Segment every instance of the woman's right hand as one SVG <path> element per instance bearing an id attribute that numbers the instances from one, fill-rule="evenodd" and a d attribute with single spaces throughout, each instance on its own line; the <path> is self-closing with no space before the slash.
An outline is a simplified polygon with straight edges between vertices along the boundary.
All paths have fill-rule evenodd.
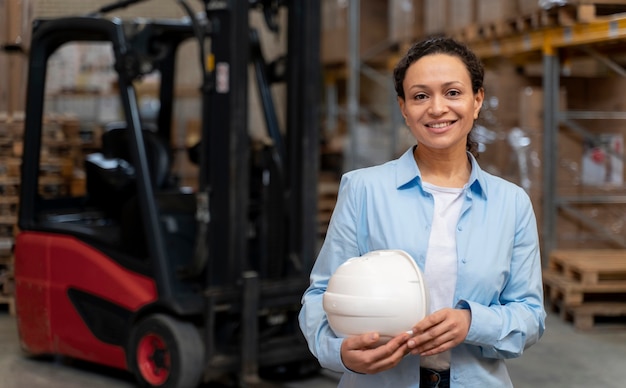
<path id="1" fill-rule="evenodd" d="M 365 374 L 375 374 L 392 368 L 396 366 L 410 350 L 408 349 L 407 342 L 410 337 L 408 333 L 403 333 L 395 337 L 386 343 L 380 344 L 380 335 L 377 333 L 367 333 L 357 336 L 355 336 L 344 339 L 341 346 L 341 355 L 342 361 L 347 368 L 354 372 Z"/>

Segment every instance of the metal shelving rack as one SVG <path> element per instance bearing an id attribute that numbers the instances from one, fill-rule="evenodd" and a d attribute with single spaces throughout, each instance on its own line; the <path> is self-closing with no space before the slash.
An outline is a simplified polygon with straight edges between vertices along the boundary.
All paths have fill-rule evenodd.
<path id="1" fill-rule="evenodd" d="M 577 210 L 576 206 L 583 204 L 597 204 L 601 205 L 626 204 L 626 195 L 559 196 L 556 189 L 558 137 L 559 126 L 564 126 L 593 141 L 598 141 L 595 135 L 587 131 L 578 121 L 589 119 L 626 119 L 626 112 L 604 111 L 559 111 L 560 70 L 561 60 L 560 56 L 561 49 L 576 48 L 604 63 L 608 67 L 621 76 L 626 78 L 626 70 L 593 48 L 600 44 L 622 44 L 626 48 L 626 16 L 616 16 L 586 23 L 575 23 L 567 26 L 549 27 L 504 37 L 488 39 L 470 43 L 473 50 L 484 60 L 503 58 L 521 61 L 534 57 L 541 59 L 543 66 L 542 84 L 544 91 L 543 183 L 544 187 L 543 200 L 542 251 L 546 257 L 557 247 L 556 230 L 557 213 L 561 211 L 594 230 L 596 234 L 620 248 L 626 248 L 626 239 L 614 235 L 604 227 Z M 619 155 L 622 160 L 625 156 Z"/>
<path id="2" fill-rule="evenodd" d="M 399 42 L 392 41 L 389 36 L 381 36 L 379 41 L 362 53 L 360 52 L 361 14 L 361 0 L 346 0 L 347 8 L 347 43 L 348 49 L 346 63 L 342 67 L 326 69 L 327 76 L 335 81 L 325 84 L 327 101 L 326 112 L 326 124 L 329 128 L 335 125 L 340 116 L 345 118 L 349 143 L 347 149 L 349 157 L 347 157 L 343 167 L 345 171 L 365 166 L 358 162 L 356 157 L 358 146 L 357 142 L 359 118 L 363 113 L 368 111 L 369 107 L 360 99 L 361 81 L 361 75 L 373 81 L 386 94 L 389 113 L 388 121 L 385 126 L 389 128 L 389 133 L 382 134 L 382 136 L 389 136 L 389 148 L 376 151 L 386 154 L 389 158 L 393 157 L 397 147 L 397 142 L 395 130 L 404 122 L 397 107 L 396 97 L 391 72 L 389 68 L 382 69 L 371 66 L 368 62 L 382 53 L 386 55 L 392 51 L 393 47 L 399 45 Z M 346 103 L 341 105 L 336 101 L 337 92 L 336 79 L 344 79 L 346 83 Z"/>

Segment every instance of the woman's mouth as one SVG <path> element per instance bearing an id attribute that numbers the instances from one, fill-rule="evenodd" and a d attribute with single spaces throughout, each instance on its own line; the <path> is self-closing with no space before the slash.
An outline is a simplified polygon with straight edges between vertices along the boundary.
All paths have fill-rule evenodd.
<path id="1" fill-rule="evenodd" d="M 447 127 L 453 124 L 453 121 L 448 121 L 446 122 L 442 122 L 430 124 L 425 125 L 427 126 L 427 127 L 435 129 L 439 129 Z"/>

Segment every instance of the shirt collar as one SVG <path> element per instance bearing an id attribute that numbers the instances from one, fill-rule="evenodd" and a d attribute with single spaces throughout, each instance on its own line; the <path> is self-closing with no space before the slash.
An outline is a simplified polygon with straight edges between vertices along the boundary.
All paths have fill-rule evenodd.
<path id="1" fill-rule="evenodd" d="M 421 173 L 414 159 L 413 154 L 414 146 L 412 146 L 397 160 L 398 166 L 396 181 L 396 187 L 399 189 L 410 187 L 416 185 L 422 186 Z M 474 156 L 468 152 L 467 154 L 472 166 L 470 177 L 468 182 L 468 186 L 471 191 L 486 197 L 486 190 L 487 186 L 485 177 L 485 173 L 480 167 Z"/>

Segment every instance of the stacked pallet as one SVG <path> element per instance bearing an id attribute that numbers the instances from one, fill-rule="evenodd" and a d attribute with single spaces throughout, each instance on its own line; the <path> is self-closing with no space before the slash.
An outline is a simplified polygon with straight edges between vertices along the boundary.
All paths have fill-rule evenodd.
<path id="1" fill-rule="evenodd" d="M 9 305 L 9 311 L 13 312 L 13 251 L 14 239 L 17 232 L 17 223 L 21 180 L 20 171 L 23 147 L 24 117 L 20 114 L 0 114 L 0 305 Z M 79 124 L 75 118 L 63 116 L 54 117 L 48 116 L 43 119 L 42 134 L 42 144 L 38 178 L 40 195 L 44 198 L 54 198 L 72 195 L 78 196 L 84 189 L 84 179 L 78 180 L 76 170 L 81 167 L 84 156 L 82 152 L 86 142 L 81 138 Z"/>
<path id="2" fill-rule="evenodd" d="M 16 140 L 21 138 L 22 121 L 20 117 L 15 117 L 4 114 L 0 118 L 0 228 L 0 271 L 10 264 L 14 233 L 14 226 L 17 220 L 17 213 L 19 189 L 19 178 L 20 160 L 16 155 L 21 152 L 21 147 Z M 2 285 L 0 276 L 0 292 Z"/>
<path id="3" fill-rule="evenodd" d="M 549 258 L 548 267 L 543 274 L 544 285 L 547 304 L 565 320 L 572 321 L 577 329 L 587 330 L 593 328 L 600 320 L 618 317 L 620 322 L 626 323 L 626 250 L 600 249 L 602 250 L 557 250 L 551 253 Z"/>
<path id="4" fill-rule="evenodd" d="M 12 268 L 7 266 L 8 267 L 0 267 L 0 305 L 5 305 L 11 315 L 15 315 L 14 292 L 14 280 L 12 270 Z"/>
<path id="5" fill-rule="evenodd" d="M 13 265 L 12 254 L 19 198 L 19 185 L 20 181 L 19 174 L 20 160 L 16 155 L 21 153 L 21 145 L 18 139 L 21 139 L 22 121 L 20 117 L 15 117 L 4 114 L 0 116 L 0 235 L 0 305 L 8 306 L 8 310 L 12 313 L 14 308 L 12 293 L 13 285 L 12 269 Z"/>
<path id="6" fill-rule="evenodd" d="M 560 26 L 572 26 L 578 23 L 588 23 L 612 17 L 626 12 L 626 0 L 607 0 L 599 2 L 588 0 L 574 0 L 561 5 L 556 5 L 547 9 L 539 7 L 522 12 L 512 17 L 505 17 L 483 22 L 471 23 L 450 32 L 453 37 L 466 42 L 472 42 L 487 39 L 503 38 L 516 34 L 522 34 L 539 29 Z"/>
<path id="7" fill-rule="evenodd" d="M 335 173 L 321 173 L 319 177 L 318 190 L 318 214 L 317 218 L 318 224 L 318 238 L 322 240 L 325 238 L 329 223 L 336 203 L 339 186 L 339 180 Z"/>

